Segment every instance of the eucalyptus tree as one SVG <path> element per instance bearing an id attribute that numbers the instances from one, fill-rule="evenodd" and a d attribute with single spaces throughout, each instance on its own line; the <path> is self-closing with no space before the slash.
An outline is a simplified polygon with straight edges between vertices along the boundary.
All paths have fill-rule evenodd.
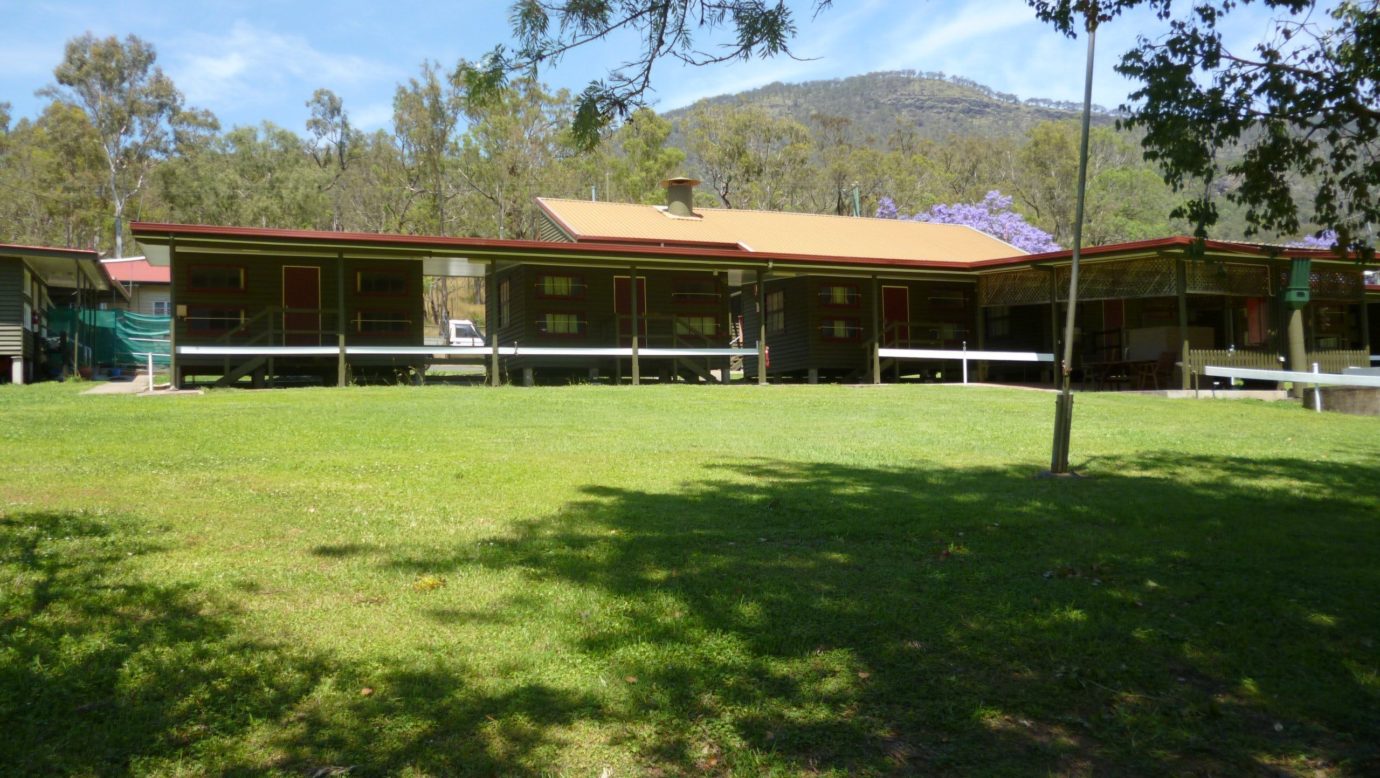
<path id="1" fill-rule="evenodd" d="M 798 210 L 809 170 L 811 147 L 808 129 L 792 119 L 774 116 L 757 106 L 702 102 L 696 105 L 687 119 L 689 150 L 712 192 L 726 208 L 784 209 Z"/>
<path id="2" fill-rule="evenodd" d="M 609 195 L 623 201 L 650 204 L 664 201 L 665 194 L 660 182 L 678 173 L 686 158 L 684 150 L 666 145 L 673 129 L 671 123 L 648 108 L 642 107 L 633 112 L 604 145 L 609 147 L 607 164 L 613 186 Z"/>
<path id="3" fill-rule="evenodd" d="M 312 158 L 327 177 L 321 186 L 324 191 L 331 191 L 333 210 L 331 230 L 338 231 L 342 230 L 343 179 L 349 170 L 356 153 L 355 143 L 360 134 L 351 127 L 341 99 L 329 89 L 319 88 L 305 104 L 311 110 L 306 125 L 310 137 L 308 149 Z"/>
<path id="4" fill-rule="evenodd" d="M 534 79 L 519 80 L 499 90 L 473 93 L 467 89 L 472 72 L 462 64 L 459 73 L 466 90 L 463 102 L 467 125 L 461 136 L 457 170 L 466 188 L 466 211 L 462 225 L 469 232 L 506 238 L 531 238 L 536 234 L 536 215 L 533 203 L 535 196 L 571 194 L 569 161 L 575 152 L 570 143 L 570 96 L 563 90 L 551 95 Z"/>
<path id="5" fill-rule="evenodd" d="M 53 72 L 57 83 L 39 93 L 82 108 L 93 127 L 106 164 L 108 191 L 113 212 L 114 255 L 122 256 L 125 211 L 130 199 L 142 191 L 152 166 L 174 150 L 174 132 L 188 123 L 214 128 L 214 118 L 203 112 L 186 111 L 181 93 L 157 65 L 154 47 L 131 34 L 122 41 L 115 37 L 97 38 L 89 32 L 66 43 L 63 60 Z"/>
<path id="6" fill-rule="evenodd" d="M 449 172 L 459 151 L 457 132 L 461 115 L 462 95 L 455 83 L 455 76 L 442 73 L 435 62 L 423 61 L 419 77 L 410 78 L 407 84 L 397 86 L 394 98 L 394 134 L 407 174 L 407 186 L 428 203 L 428 214 L 419 226 L 422 232 L 444 234 L 448 227 L 447 204 L 458 194 Z"/>

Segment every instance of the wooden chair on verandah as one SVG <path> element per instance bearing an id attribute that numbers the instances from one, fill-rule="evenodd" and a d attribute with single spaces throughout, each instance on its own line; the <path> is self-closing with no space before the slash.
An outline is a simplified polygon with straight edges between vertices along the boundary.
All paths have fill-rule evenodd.
<path id="1" fill-rule="evenodd" d="M 1156 360 L 1138 363 L 1136 377 L 1138 389 L 1152 388 L 1157 390 L 1161 388 L 1161 382 L 1166 389 L 1172 383 L 1173 370 L 1177 360 L 1177 355 L 1170 351 L 1163 351 Z"/>

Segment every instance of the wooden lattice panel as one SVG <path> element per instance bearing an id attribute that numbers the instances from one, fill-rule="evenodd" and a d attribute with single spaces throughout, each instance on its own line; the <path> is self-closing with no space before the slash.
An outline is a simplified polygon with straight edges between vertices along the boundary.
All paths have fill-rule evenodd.
<path id="1" fill-rule="evenodd" d="M 1169 259 L 1156 257 L 1152 258 L 1092 263 L 1080 266 L 1079 300 L 1089 300 L 1124 299 L 1175 296 L 1174 262 Z M 1058 269 L 1057 293 L 1060 301 L 1067 300 L 1071 268 L 1066 266 Z"/>
<path id="2" fill-rule="evenodd" d="M 1364 292 L 1363 273 L 1359 270 L 1330 270 L 1315 270 L 1310 273 L 1310 290 L 1313 298 L 1322 300 L 1345 301 L 1356 301 L 1362 298 Z"/>
<path id="3" fill-rule="evenodd" d="M 1355 302 L 1361 299 L 1364 291 L 1364 279 L 1362 271 L 1341 270 L 1327 269 L 1310 271 L 1310 297 L 1315 300 Z M 1289 274 L 1286 270 L 1279 273 L 1278 282 L 1281 289 L 1288 285 Z"/>
<path id="4" fill-rule="evenodd" d="M 1209 294 L 1265 298 L 1271 295 L 1269 270 L 1267 266 L 1230 263 L 1215 261 L 1188 262 L 1186 270 L 1187 291 L 1192 294 Z"/>
<path id="5" fill-rule="evenodd" d="M 1049 303 L 1049 272 L 1041 270 L 1021 270 L 980 276 L 978 289 L 981 306 L 1013 306 Z"/>

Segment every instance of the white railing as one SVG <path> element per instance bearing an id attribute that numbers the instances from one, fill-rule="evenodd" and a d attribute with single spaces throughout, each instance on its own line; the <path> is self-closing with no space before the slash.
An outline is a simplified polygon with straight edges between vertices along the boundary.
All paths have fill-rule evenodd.
<path id="1" fill-rule="evenodd" d="M 961 360 L 963 383 L 968 384 L 968 361 L 1038 362 L 1054 362 L 1053 353 L 969 350 L 965 347 L 960 350 L 882 348 L 878 349 L 878 358 L 926 360 Z"/>
<path id="2" fill-rule="evenodd" d="M 1284 381 L 1313 386 L 1314 410 L 1322 412 L 1322 401 L 1319 387 L 1324 385 L 1335 386 L 1380 388 L 1380 375 L 1349 373 L 1339 374 L 1318 372 L 1318 363 L 1314 362 L 1312 372 L 1206 366 L 1205 374 L 1210 376 L 1282 382 Z"/>
<path id="3" fill-rule="evenodd" d="M 500 356 L 611 357 L 631 358 L 635 355 L 632 347 L 598 347 L 492 346 L 374 346 L 346 345 L 343 352 L 348 356 L 486 356 L 496 353 Z M 327 357 L 340 355 L 342 349 L 337 346 L 246 346 L 188 345 L 177 347 L 177 354 L 189 356 L 270 356 L 274 357 L 313 356 Z M 756 356 L 756 349 L 731 348 L 668 348 L 650 347 L 637 349 L 635 356 L 651 358 L 686 357 L 711 357 Z"/>
<path id="4" fill-rule="evenodd" d="M 1348 374 L 1276 370 L 1207 366 L 1204 372 L 1210 376 L 1281 382 L 1285 381 L 1310 385 L 1318 385 L 1368 387 L 1380 388 L 1380 375 Z"/>

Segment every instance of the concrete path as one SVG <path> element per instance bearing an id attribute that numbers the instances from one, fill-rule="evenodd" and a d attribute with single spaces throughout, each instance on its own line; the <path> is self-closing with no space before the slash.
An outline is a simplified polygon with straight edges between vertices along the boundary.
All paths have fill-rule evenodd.
<path id="1" fill-rule="evenodd" d="M 148 385 L 146 376 L 141 375 L 131 380 L 99 381 L 91 388 L 83 392 L 83 394 L 137 394 L 146 390 Z"/>

